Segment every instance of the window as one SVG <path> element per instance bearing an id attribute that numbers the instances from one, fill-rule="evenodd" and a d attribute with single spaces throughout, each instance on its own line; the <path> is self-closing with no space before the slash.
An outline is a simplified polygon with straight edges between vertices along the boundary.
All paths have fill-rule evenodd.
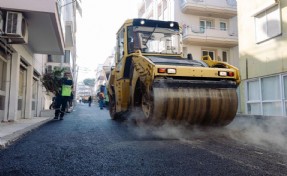
<path id="1" fill-rule="evenodd" d="M 62 59 L 62 55 L 48 55 L 48 62 L 61 63 Z"/>
<path id="2" fill-rule="evenodd" d="M 48 55 L 48 61 L 46 62 L 52 62 L 52 55 Z"/>
<path id="3" fill-rule="evenodd" d="M 158 11 L 157 9 L 158 14 L 158 18 L 159 20 L 163 20 L 162 9 L 162 4 L 159 4 L 158 7 Z"/>
<path id="4" fill-rule="evenodd" d="M 256 80 L 248 81 L 247 84 L 247 114 L 256 115 L 260 115 L 261 113 L 261 108 L 260 99 L 261 101 L 260 92 L 260 84 L 258 79 Z"/>
<path id="5" fill-rule="evenodd" d="M 147 19 L 152 19 L 153 15 L 153 14 L 154 13 L 150 12 L 147 17 Z"/>
<path id="6" fill-rule="evenodd" d="M 211 20 L 200 20 L 200 31 L 203 32 L 206 30 L 204 29 L 212 29 L 213 28 L 213 24 Z"/>
<path id="7" fill-rule="evenodd" d="M 222 61 L 224 62 L 228 62 L 228 60 L 227 51 L 223 51 L 222 54 Z"/>
<path id="8" fill-rule="evenodd" d="M 64 63 L 70 63 L 70 57 L 71 51 L 69 50 L 65 50 L 64 61 Z"/>
<path id="9" fill-rule="evenodd" d="M 287 88 L 286 89 L 287 82 L 286 84 L 287 79 L 283 76 L 282 81 L 283 79 L 283 86 L 281 83 L 281 75 L 277 75 L 275 76 L 265 77 L 254 80 L 247 81 L 247 114 L 255 115 L 278 116 L 282 116 L 282 114 L 286 114 L 286 109 L 287 108 L 283 109 L 284 102 L 286 108 L 286 100 L 282 94 L 280 93 L 282 92 L 286 92 Z"/>
<path id="10" fill-rule="evenodd" d="M 1 95 L 0 96 L 0 109 L 2 112 L 5 108 L 5 96 Z"/>
<path id="11" fill-rule="evenodd" d="M 220 22 L 220 30 L 225 31 L 227 30 L 227 24 L 224 22 Z"/>
<path id="12" fill-rule="evenodd" d="M 280 92 L 279 77 L 277 76 L 274 76 L 270 77 L 262 78 L 262 100 L 276 100 L 280 99 L 281 95 Z"/>
<path id="13" fill-rule="evenodd" d="M 256 42 L 258 43 L 268 39 L 272 38 L 281 34 L 281 24 L 280 9 L 278 4 L 260 13 L 255 16 L 255 28 Z"/>
<path id="14" fill-rule="evenodd" d="M 167 1 L 165 0 L 163 0 L 163 18 L 164 20 L 168 20 L 168 14 L 167 5 Z"/>
<path id="15" fill-rule="evenodd" d="M 284 99 L 287 100 L 287 76 L 285 76 L 283 77 L 284 89 Z"/>
<path id="16" fill-rule="evenodd" d="M 260 91 L 259 80 L 255 80 L 253 81 L 248 81 L 247 84 L 248 93 L 247 95 L 248 97 L 247 96 L 248 101 L 259 101 L 261 99 L 260 96 Z"/>
<path id="17" fill-rule="evenodd" d="M 48 65 L 46 69 L 46 73 L 52 73 L 53 71 L 53 67 L 50 65 Z"/>
<path id="18" fill-rule="evenodd" d="M 124 44 L 123 46 L 124 40 L 124 29 L 123 29 L 118 33 L 117 40 L 117 61 L 120 62 L 123 56 L 124 52 Z"/>
<path id="19" fill-rule="evenodd" d="M 6 79 L 7 65 L 6 61 L 0 57 L 0 111 L 2 111 L 5 109 L 5 98 L 6 92 L 5 94 L 6 83 Z M 2 117 L 1 115 L 1 112 L 0 113 L 0 121 Z"/>
<path id="20" fill-rule="evenodd" d="M 182 49 L 181 35 L 177 29 L 163 28 L 157 28 L 151 27 L 145 26 L 147 27 L 140 27 L 128 28 L 128 49 L 135 50 L 141 50 L 142 53 L 153 53 L 164 54 L 162 53 L 169 54 L 180 54 L 182 53 Z M 129 45 L 131 44 L 132 46 Z"/>
<path id="21" fill-rule="evenodd" d="M 7 65 L 6 61 L 5 61 L 0 58 L 0 90 L 5 91 L 6 81 L 6 69 Z"/>
<path id="22" fill-rule="evenodd" d="M 202 56 L 203 56 L 209 55 L 213 61 L 215 57 L 215 51 L 202 50 Z"/>
<path id="23" fill-rule="evenodd" d="M 262 91 L 263 109 L 263 115 L 282 115 L 281 102 L 280 103 L 281 94 L 279 78 L 279 76 L 274 76 L 270 77 L 262 78 Z"/>
<path id="24" fill-rule="evenodd" d="M 36 110 L 36 105 L 38 90 L 38 81 L 35 79 L 33 79 L 32 92 L 32 110 Z"/>
<path id="25" fill-rule="evenodd" d="M 287 110 L 287 75 L 283 76 L 283 81 L 284 93 L 283 98 L 284 96 L 283 100 L 284 98 L 285 110 L 285 116 L 287 113 L 286 114 Z"/>

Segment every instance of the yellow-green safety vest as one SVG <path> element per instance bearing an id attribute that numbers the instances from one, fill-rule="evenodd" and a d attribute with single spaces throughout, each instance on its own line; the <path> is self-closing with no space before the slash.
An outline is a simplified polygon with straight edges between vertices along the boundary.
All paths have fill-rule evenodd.
<path id="1" fill-rule="evenodd" d="M 62 96 L 71 96 L 72 88 L 72 86 L 70 85 L 62 85 Z"/>

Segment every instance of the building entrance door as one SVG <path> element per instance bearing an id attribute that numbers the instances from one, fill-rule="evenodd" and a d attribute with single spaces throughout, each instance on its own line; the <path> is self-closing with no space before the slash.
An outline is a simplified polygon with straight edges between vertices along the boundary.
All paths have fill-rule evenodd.
<path id="1" fill-rule="evenodd" d="M 34 77 L 33 81 L 32 98 L 32 113 L 34 117 L 37 117 L 37 105 L 38 95 L 37 97 L 38 93 L 38 82 Z"/>
<path id="2" fill-rule="evenodd" d="M 18 110 L 17 117 L 18 119 L 25 118 L 25 110 L 26 94 L 27 77 L 27 71 L 25 67 L 21 65 L 20 68 L 19 77 L 19 81 L 18 98 Z"/>
<path id="3" fill-rule="evenodd" d="M 5 101 L 6 95 L 6 81 L 7 65 L 7 61 L 3 58 L 0 56 L 0 123 L 3 119 L 4 120 Z"/>

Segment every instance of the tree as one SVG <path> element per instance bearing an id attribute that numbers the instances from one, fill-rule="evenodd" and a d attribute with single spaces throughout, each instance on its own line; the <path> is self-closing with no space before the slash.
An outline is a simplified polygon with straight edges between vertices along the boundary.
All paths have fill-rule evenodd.
<path id="1" fill-rule="evenodd" d="M 93 87 L 95 86 L 95 79 L 87 78 L 88 79 L 84 79 L 83 82 L 86 86 Z"/>
<path id="2" fill-rule="evenodd" d="M 65 70 L 64 68 L 60 69 L 55 68 L 51 73 L 47 73 L 43 74 L 42 79 L 41 77 L 41 81 L 43 85 L 47 91 L 55 94 L 59 91 L 60 87 L 60 80 L 63 74 L 63 73 Z"/>
<path id="3" fill-rule="evenodd" d="M 88 79 L 84 79 L 83 82 L 85 85 L 90 87 L 91 94 L 93 95 L 94 92 L 93 89 L 95 85 L 95 79 L 87 78 Z"/>

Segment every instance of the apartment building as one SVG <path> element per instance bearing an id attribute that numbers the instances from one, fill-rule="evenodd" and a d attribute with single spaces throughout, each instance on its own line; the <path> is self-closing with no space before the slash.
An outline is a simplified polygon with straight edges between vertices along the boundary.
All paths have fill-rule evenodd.
<path id="1" fill-rule="evenodd" d="M 183 51 L 185 58 L 188 53 L 192 53 L 193 59 L 199 59 L 204 55 L 210 55 L 211 59 L 227 62 L 236 66 L 239 66 L 238 42 L 237 21 L 237 7 L 236 0 L 160 0 L 144 0 L 140 2 L 138 14 L 139 18 L 142 18 L 177 21 L 182 26 L 183 34 L 183 45 L 184 43 Z"/>
<path id="2" fill-rule="evenodd" d="M 105 65 L 103 64 L 99 64 L 95 72 L 95 78 L 96 76 L 95 85 L 95 93 L 99 92 L 101 91 L 101 87 L 106 86 L 107 80 L 106 72 L 105 72 L 104 68 L 107 68 L 103 66 Z"/>
<path id="3" fill-rule="evenodd" d="M 242 101 L 241 105 L 243 113 L 254 115 L 279 116 L 287 116 L 287 52 L 286 48 L 287 44 L 287 15 L 287 1 L 279 0 L 255 0 L 253 1 L 238 1 L 238 20 L 239 42 L 240 64 L 242 83 L 240 87 Z"/>
<path id="4" fill-rule="evenodd" d="M 62 3 L 78 4 L 78 1 L 72 0 L 67 1 L 63 0 L 59 1 L 55 0 L 27 0 L 23 1 L 15 0 L 0 0 L 0 122 L 13 121 L 23 118 L 39 117 L 41 110 L 48 108 L 51 98 L 41 84 L 41 76 L 47 69 L 46 63 L 51 55 L 64 55 L 67 42 L 67 37 L 69 32 L 63 17 L 61 14 L 68 5 L 64 6 Z"/>
<path id="5" fill-rule="evenodd" d="M 62 28 L 63 26 L 64 44 L 64 55 L 60 55 L 50 54 L 48 55 L 48 59 L 46 65 L 46 72 L 51 72 L 56 68 L 63 68 L 68 72 L 70 72 L 74 79 L 76 79 L 76 62 L 77 54 L 76 45 L 77 19 L 77 12 L 79 12 L 78 14 L 81 14 L 81 0 L 58 0 L 58 6 L 61 20 Z M 76 82 L 75 80 L 73 81 Z"/>
<path id="6" fill-rule="evenodd" d="M 86 85 L 82 82 L 80 82 L 78 83 L 77 94 L 76 92 L 77 96 L 76 99 L 78 100 L 81 98 L 79 97 L 86 99 L 90 96 L 92 95 L 93 90 L 91 89 L 92 88 Z"/>

